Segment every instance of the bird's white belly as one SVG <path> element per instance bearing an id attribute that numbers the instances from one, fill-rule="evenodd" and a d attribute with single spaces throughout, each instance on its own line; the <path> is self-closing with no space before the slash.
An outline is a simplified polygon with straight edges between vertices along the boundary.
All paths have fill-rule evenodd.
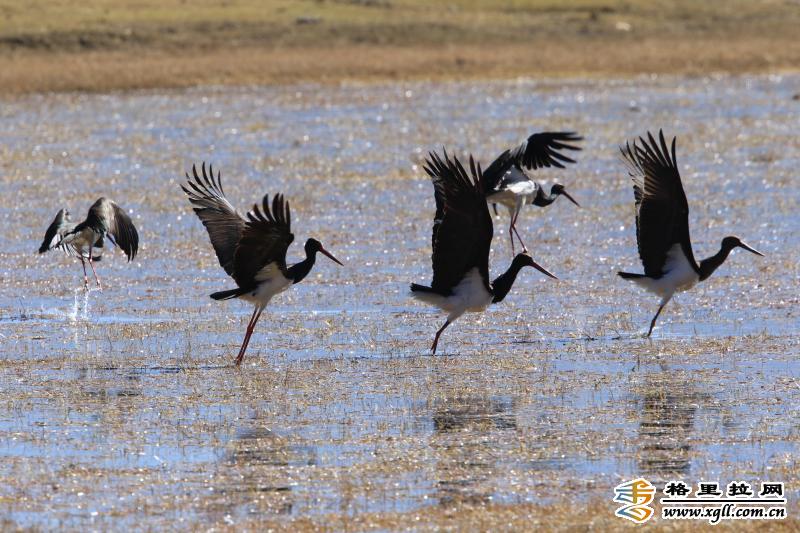
<path id="1" fill-rule="evenodd" d="M 517 199 L 513 192 L 506 189 L 491 194 L 486 197 L 487 203 L 492 204 L 497 203 L 502 205 L 512 210 L 516 208 L 517 203 Z"/>
<path id="2" fill-rule="evenodd" d="M 448 313 L 448 318 L 451 322 L 468 311 L 475 313 L 482 311 L 492 303 L 492 296 L 486 288 L 477 268 L 472 268 L 464 277 L 459 284 L 453 287 L 453 294 L 445 296 L 431 292 L 412 292 L 411 295 L 418 300 L 433 305 Z"/>
<path id="3" fill-rule="evenodd" d="M 487 196 L 487 203 L 498 203 L 512 210 L 516 209 L 518 205 L 526 205 L 532 203 L 538 186 L 533 182 L 514 183 L 507 188 L 494 193 Z"/>
<path id="4" fill-rule="evenodd" d="M 531 181 L 520 182 L 511 184 L 508 188 L 514 195 L 518 197 L 523 196 L 527 198 L 535 196 L 538 187 L 536 183 Z"/>
<path id="5" fill-rule="evenodd" d="M 254 290 L 239 297 L 241 299 L 260 306 L 266 306 L 273 296 L 282 292 L 292 285 L 292 281 L 281 275 L 271 278 L 260 282 Z"/>
<path id="6" fill-rule="evenodd" d="M 676 292 L 685 291 L 691 289 L 699 280 L 699 275 L 692 266 L 683 252 L 680 244 L 675 243 L 669 251 L 663 269 L 664 274 L 660 279 L 644 278 L 640 278 L 635 280 L 639 285 L 652 292 L 662 297 L 670 296 Z"/>
<path id="7" fill-rule="evenodd" d="M 467 273 L 459 284 L 452 289 L 452 294 L 445 296 L 432 292 L 412 292 L 411 297 L 435 306 L 448 313 L 448 320 L 452 322 L 466 312 L 479 312 L 485 310 L 492 302 L 493 296 L 486 288 L 477 268 L 473 268 Z"/>
<path id="8" fill-rule="evenodd" d="M 466 312 L 480 312 L 485 310 L 492 302 L 492 295 L 486 288 L 483 280 L 477 268 L 473 268 L 467 273 L 459 284 L 453 288 L 453 294 L 447 297 L 442 307 L 445 311 L 449 312 L 452 320 Z"/>

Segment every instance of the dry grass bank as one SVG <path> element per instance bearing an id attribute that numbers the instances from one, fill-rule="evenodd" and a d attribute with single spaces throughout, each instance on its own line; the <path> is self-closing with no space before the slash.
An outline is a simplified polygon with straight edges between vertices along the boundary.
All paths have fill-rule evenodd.
<path id="1" fill-rule="evenodd" d="M 83 90 L 89 91 L 222 84 L 263 84 L 305 81 L 334 82 L 349 80 L 587 75 L 592 76 L 623 76 L 648 73 L 754 72 L 796 70 L 800 63 L 800 45 L 795 34 L 800 22 L 800 7 L 795 0 L 770 0 L 699 3 L 688 0 L 669 2 L 579 0 L 567 3 L 545 0 L 510 0 L 506 2 L 393 0 L 320 0 L 304 1 L 210 0 L 188 3 L 181 0 L 152 1 L 92 0 L 77 8 L 70 2 L 51 0 L 25 3 L 0 0 L 0 93 Z"/>

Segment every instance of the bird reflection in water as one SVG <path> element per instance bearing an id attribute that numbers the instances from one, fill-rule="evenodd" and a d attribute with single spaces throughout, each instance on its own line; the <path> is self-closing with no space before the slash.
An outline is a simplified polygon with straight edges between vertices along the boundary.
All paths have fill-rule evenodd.
<path id="1" fill-rule="evenodd" d="M 640 418 L 638 433 L 641 445 L 639 451 L 638 472 L 652 482 L 678 478 L 688 478 L 691 473 L 691 461 L 693 454 L 692 442 L 697 431 L 697 416 L 699 410 L 710 407 L 713 399 L 711 395 L 701 391 L 696 382 L 687 378 L 685 373 L 672 371 L 662 365 L 663 372 L 656 372 L 647 374 L 639 392 Z"/>
<path id="2" fill-rule="evenodd" d="M 313 449 L 292 445 L 286 437 L 281 436 L 266 428 L 252 426 L 238 430 L 235 438 L 228 445 L 229 449 L 219 469 L 231 477 L 224 490 L 226 494 L 224 501 L 229 504 L 226 514 L 235 514 L 236 506 L 247 506 L 249 514 L 256 511 L 270 514 L 289 515 L 294 511 L 296 497 L 292 491 L 289 471 L 294 467 L 316 464 L 316 455 Z"/>
<path id="3" fill-rule="evenodd" d="M 517 428 L 513 400 L 507 397 L 468 396 L 448 398 L 435 405 L 432 419 L 434 428 L 433 445 L 437 452 L 437 487 L 436 492 L 440 505 L 446 506 L 463 503 L 476 504 L 488 503 L 493 491 L 494 481 L 501 471 L 495 465 L 496 445 L 504 440 L 497 433 L 515 432 Z"/>

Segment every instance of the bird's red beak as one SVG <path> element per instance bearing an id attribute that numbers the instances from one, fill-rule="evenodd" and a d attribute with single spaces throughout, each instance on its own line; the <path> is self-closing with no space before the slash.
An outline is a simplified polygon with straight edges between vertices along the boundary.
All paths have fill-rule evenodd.
<path id="1" fill-rule="evenodd" d="M 746 244 L 740 241 L 739 246 L 740 247 L 757 255 L 764 257 L 764 254 L 758 251 Z"/>
<path id="2" fill-rule="evenodd" d="M 323 248 L 321 246 L 320 248 L 320 252 L 336 263 L 342 266 L 345 266 L 329 252 Z"/>
<path id="3" fill-rule="evenodd" d="M 568 193 L 564 190 L 562 190 L 561 193 L 564 196 L 569 200 L 576 205 L 576 206 L 581 207 L 579 203 Z"/>
<path id="4" fill-rule="evenodd" d="M 544 274 L 554 279 L 558 279 L 556 276 L 537 263 L 532 259 L 531 260 L 532 266 Z"/>

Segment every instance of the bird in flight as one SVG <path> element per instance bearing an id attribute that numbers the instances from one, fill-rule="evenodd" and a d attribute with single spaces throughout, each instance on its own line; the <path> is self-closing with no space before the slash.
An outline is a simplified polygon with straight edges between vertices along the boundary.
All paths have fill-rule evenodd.
<path id="1" fill-rule="evenodd" d="M 220 264 L 225 271 L 235 281 L 237 288 L 213 293 L 209 296 L 215 300 L 240 299 L 251 303 L 254 307 L 241 347 L 235 361 L 236 366 L 241 364 L 255 326 L 271 298 L 304 279 L 308 275 L 315 263 L 317 253 L 321 253 L 340 265 L 343 264 L 326 250 L 318 240 L 309 237 L 305 244 L 306 259 L 287 268 L 286 261 L 287 249 L 294 239 L 291 229 L 290 207 L 282 194 L 275 195 L 270 205 L 269 195 L 264 195 L 261 206 L 257 204 L 243 218 L 227 199 L 222 188 L 220 172 L 215 177 L 210 164 L 207 171 L 203 162 L 199 175 L 194 165 L 191 174 L 186 173 L 187 183 L 181 185 L 197 215 L 206 228 Z"/>
<path id="2" fill-rule="evenodd" d="M 515 234 L 525 253 L 527 249 L 516 228 L 516 222 L 523 206 L 530 205 L 544 207 L 553 203 L 559 196 L 563 196 L 580 208 L 579 203 L 568 193 L 563 185 L 558 183 L 553 184 L 549 194 L 525 172 L 525 169 L 534 170 L 547 167 L 565 168 L 564 163 L 576 163 L 560 151 L 566 150 L 577 151 L 582 149 L 574 144 L 584 139 L 573 132 L 543 132 L 533 134 L 512 150 L 506 150 L 487 167 L 484 174 L 487 178 L 485 185 L 486 201 L 493 205 L 496 215 L 496 204 L 500 203 L 508 209 L 510 220 L 508 232 L 513 256 L 515 250 L 514 239 Z"/>
<path id="3" fill-rule="evenodd" d="M 676 292 L 689 290 L 699 282 L 707 279 L 725 261 L 732 250 L 738 247 L 760 256 L 764 255 L 743 242 L 737 236 L 727 236 L 722 240 L 720 249 L 716 254 L 697 263 L 694 258 L 689 229 L 689 207 L 678 170 L 676 158 L 676 140 L 674 136 L 669 149 L 661 130 L 657 141 L 649 131 L 646 139 L 639 137 L 639 145 L 635 141 L 620 148 L 633 183 L 636 214 L 636 231 L 639 255 L 644 267 L 644 274 L 617 272 L 620 277 L 634 282 L 647 290 L 661 297 L 659 308 L 651 322 L 647 335 L 649 337 L 662 310 Z"/>
<path id="4" fill-rule="evenodd" d="M 445 151 L 443 158 L 435 153 L 430 153 L 424 167 L 433 182 L 436 208 L 433 227 L 432 246 L 433 280 L 430 287 L 411 283 L 411 297 L 435 306 L 448 313 L 446 322 L 436 333 L 431 349 L 435 355 L 440 335 L 449 325 L 466 312 L 483 312 L 490 304 L 501 302 L 508 294 L 520 270 L 527 266 L 533 267 L 551 278 L 557 278 L 538 264 L 526 252 L 516 255 L 507 271 L 491 281 L 489 275 L 489 254 L 494 229 L 485 196 L 482 171 L 470 155 L 468 172 L 454 156 L 451 160 Z"/>
<path id="5" fill-rule="evenodd" d="M 46 232 L 38 251 L 40 255 L 57 247 L 72 256 L 79 258 L 83 267 L 84 279 L 84 288 L 88 290 L 88 277 L 86 269 L 87 261 L 90 266 L 98 287 L 102 290 L 102 286 L 93 263 L 101 260 L 105 239 L 123 250 L 129 262 L 137 255 L 139 238 L 138 233 L 129 215 L 116 203 L 106 198 L 101 197 L 90 207 L 86 219 L 79 223 L 72 222 L 69 212 L 65 209 L 59 210 Z"/>

